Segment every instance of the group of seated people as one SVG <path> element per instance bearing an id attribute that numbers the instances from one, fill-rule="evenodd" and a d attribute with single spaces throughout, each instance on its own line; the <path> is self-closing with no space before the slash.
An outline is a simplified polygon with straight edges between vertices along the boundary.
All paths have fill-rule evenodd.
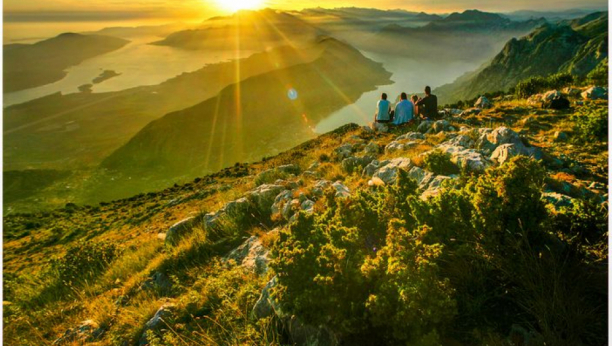
<path id="1" fill-rule="evenodd" d="M 377 111 L 375 115 L 374 121 L 378 123 L 389 123 L 395 125 L 399 125 L 413 122 L 418 119 L 438 119 L 437 101 L 437 97 L 431 94 L 431 87 L 425 86 L 425 97 L 421 98 L 414 94 L 409 101 L 406 93 L 402 92 L 400 96 L 400 100 L 393 109 L 390 101 L 387 100 L 387 94 L 383 93 L 377 105 Z"/>

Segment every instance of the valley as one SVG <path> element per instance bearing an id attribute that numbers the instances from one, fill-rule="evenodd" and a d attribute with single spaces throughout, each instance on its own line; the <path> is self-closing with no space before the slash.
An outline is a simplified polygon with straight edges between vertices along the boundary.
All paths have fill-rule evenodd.
<path id="1" fill-rule="evenodd" d="M 485 69 L 488 59 L 512 37 L 527 33 L 546 19 L 519 19 L 478 11 L 466 11 L 445 16 L 414 12 L 356 9 L 325 9 L 284 12 L 269 10 L 239 12 L 233 16 L 212 18 L 194 26 L 177 24 L 128 28 L 111 28 L 90 32 L 96 35 L 107 35 L 131 41 L 118 50 L 92 58 L 68 69 L 66 77 L 51 84 L 4 94 L 4 171 L 9 173 L 8 184 L 21 175 L 20 183 L 37 174 L 36 170 L 51 171 L 59 177 L 37 191 L 31 190 L 10 203 L 4 212 L 35 208 L 46 208 L 66 203 L 93 204 L 166 187 L 240 162 L 257 160 L 297 145 L 303 141 L 351 122 L 364 125 L 371 121 L 375 104 L 383 91 L 395 99 L 401 92 L 422 95 L 425 84 L 435 88 L 442 104 L 487 92 L 499 91 L 531 74 L 528 70 L 499 86 L 489 77 L 473 82 L 477 89 L 467 86 L 465 80 Z M 328 101 L 288 107 L 277 102 L 290 102 L 286 95 L 300 80 L 308 81 L 302 87 L 308 90 L 318 88 Z M 359 78 L 369 75 L 356 54 L 346 54 L 352 47 L 364 58 L 383 64 L 377 75 L 362 86 L 358 82 L 348 90 L 338 87 L 357 71 L 362 72 Z M 332 53 L 318 45 L 326 34 L 345 43 L 346 48 Z M 562 19 L 596 39 L 598 27 L 587 23 Z M 241 101 L 244 92 L 262 95 L 262 90 L 268 90 L 259 105 Z M 346 66 L 319 65 L 324 54 L 343 60 Z M 178 119 L 177 111 L 192 120 L 173 123 L 166 119 Z M 456 32 L 461 28 L 462 46 L 456 46 Z M 435 52 L 436 46 L 455 53 L 449 55 Z M 106 71 L 114 71 L 113 77 L 99 79 Z M 582 61 L 576 64 L 588 65 L 586 72 L 595 63 Z M 304 91 L 296 90 L 299 98 L 296 103 L 301 103 Z M 300 70 L 297 66 L 311 63 L 313 67 Z M 602 51 L 585 44 L 584 49 L 596 52 Z M 253 123 L 238 121 L 240 114 Z M 275 137 L 272 133 L 288 134 Z"/>

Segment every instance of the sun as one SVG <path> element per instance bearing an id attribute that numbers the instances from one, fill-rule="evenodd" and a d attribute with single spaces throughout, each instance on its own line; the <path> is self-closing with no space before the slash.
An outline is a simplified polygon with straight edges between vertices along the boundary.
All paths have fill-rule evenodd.
<path id="1" fill-rule="evenodd" d="M 239 10 L 250 9 L 256 9 L 261 7 L 263 3 L 263 0 L 216 0 L 219 6 L 229 11 L 235 12 Z"/>

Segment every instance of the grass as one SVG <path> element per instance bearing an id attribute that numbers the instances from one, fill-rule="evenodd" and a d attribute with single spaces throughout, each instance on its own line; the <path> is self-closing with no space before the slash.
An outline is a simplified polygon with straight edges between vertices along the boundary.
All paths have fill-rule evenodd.
<path id="1" fill-rule="evenodd" d="M 367 180 L 358 173 L 350 175 L 344 172 L 332 154 L 334 148 L 344 143 L 368 143 L 373 140 L 383 147 L 399 135 L 414 130 L 410 128 L 393 129 L 389 134 L 368 133 L 359 128 L 349 128 L 317 138 L 279 155 L 248 166 L 249 176 L 236 177 L 229 170 L 162 190 L 91 207 L 70 206 L 52 211 L 6 215 L 3 222 L 5 293 L 4 336 L 7 345 L 46 345 L 85 320 L 92 320 L 107 331 L 97 345 L 114 345 L 127 340 L 133 343 L 140 339 L 144 325 L 164 302 L 174 302 L 178 307 L 176 318 L 158 341 L 171 345 L 201 344 L 206 345 L 280 345 L 282 340 L 276 319 L 265 319 L 255 323 L 249 317 L 250 311 L 268 277 L 258 277 L 222 263 L 219 259 L 243 241 L 244 236 L 257 235 L 267 248 L 279 238 L 278 232 L 268 232 L 281 224 L 271 221 L 264 215 L 256 215 L 246 221 L 225 219 L 217 229 L 211 230 L 201 225 L 197 226 L 174 247 L 166 247 L 158 236 L 175 223 L 189 216 L 217 210 L 256 186 L 253 177 L 264 170 L 290 163 L 297 164 L 303 172 L 315 161 L 320 163 L 318 170 L 322 179 L 333 181 L 340 180 L 353 191 L 367 188 Z M 565 155 L 585 167 L 588 172 L 582 176 L 549 167 L 549 184 L 566 182 L 577 186 L 585 181 L 607 181 L 607 143 L 590 143 L 585 146 L 552 143 L 551 138 L 555 131 L 571 130 L 570 111 L 533 115 L 524 101 L 504 101 L 474 119 L 484 126 L 494 117 L 497 124 L 505 124 L 510 115 L 518 120 L 506 124 L 551 155 Z M 64 256 L 68 247 L 80 241 L 91 242 L 107 241 L 117 245 L 121 253 L 93 279 L 72 287 L 58 286 L 48 258 Z M 579 299 L 566 304 L 568 313 L 578 316 L 574 322 L 561 319 L 550 305 L 541 305 L 544 298 L 540 292 L 535 291 L 530 301 L 523 297 L 526 308 L 550 325 L 574 323 L 572 328 L 588 328 L 589 311 L 580 311 Z M 574 299 L 582 293 L 569 287 L 555 287 L 554 274 L 572 272 L 571 268 L 533 267 L 529 275 L 542 275 L 544 283 L 521 282 L 533 291 L 541 284 L 560 294 L 554 303 L 557 307 L 566 299 Z M 416 166 L 425 167 L 422 154 L 448 139 L 445 134 L 428 135 L 425 141 L 407 151 L 379 155 L 378 161 L 408 156 Z M 141 285 L 157 271 L 166 272 L 174 285 L 170 292 L 140 289 Z M 482 330 L 479 338 L 490 341 L 490 345 L 505 345 L 504 337 L 492 331 Z M 318 178 L 300 177 L 306 186 L 311 186 Z M 535 117 L 529 126 L 520 123 L 527 116 Z M 314 209 L 322 213 L 325 207 L 320 200 Z M 513 107 L 524 107 L 525 111 L 510 112 Z M 363 155 L 361 149 L 353 155 Z"/>

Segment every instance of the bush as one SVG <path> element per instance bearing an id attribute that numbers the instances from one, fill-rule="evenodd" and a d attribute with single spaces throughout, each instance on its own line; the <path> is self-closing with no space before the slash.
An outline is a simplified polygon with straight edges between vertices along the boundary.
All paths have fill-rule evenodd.
<path id="1" fill-rule="evenodd" d="M 574 82 L 574 78 L 571 74 L 565 73 L 559 73 L 545 77 L 539 76 L 531 77 L 520 82 L 516 85 L 515 90 L 516 95 L 520 98 L 527 98 L 533 95 L 552 89 L 560 89 L 566 86 L 570 85 Z"/>
<path id="2" fill-rule="evenodd" d="M 315 217 L 300 213 L 296 222 L 287 230 L 282 231 L 278 242 L 273 249 L 273 260 L 270 266 L 276 271 L 279 285 L 273 294 L 283 302 L 288 310 L 298 315 L 309 323 L 327 325 L 350 338 L 376 340 L 378 344 L 404 342 L 422 345 L 439 345 L 440 328 L 451 320 L 455 310 L 455 303 L 452 297 L 453 291 L 446 280 L 439 277 L 436 261 L 443 249 L 443 245 L 426 241 L 428 229 L 424 227 L 416 228 L 407 208 L 409 199 L 417 199 L 416 184 L 401 177 L 399 186 L 388 188 L 383 192 L 370 194 L 362 192 L 346 200 L 338 201 L 328 195 L 326 212 Z M 400 215 L 403 219 L 395 219 L 391 217 Z"/>
<path id="3" fill-rule="evenodd" d="M 447 153 L 445 153 L 439 150 L 433 150 L 425 157 L 423 162 L 424 168 L 430 171 L 440 175 L 445 175 L 458 174 L 460 171 L 458 167 L 451 161 L 451 156 Z"/>
<path id="4" fill-rule="evenodd" d="M 574 124 L 575 140 L 580 143 L 586 143 L 598 140 L 607 140 L 608 130 L 608 111 L 607 107 L 592 105 L 586 105 L 588 106 L 581 107 L 577 113 L 571 118 Z"/>
<path id="5" fill-rule="evenodd" d="M 57 278 L 62 282 L 68 285 L 91 279 L 98 274 L 110 264 L 114 260 L 118 253 L 117 249 L 113 244 L 101 242 L 86 242 L 82 241 L 70 248 L 64 256 L 60 258 L 52 260 L 52 269 L 58 274 Z"/>
<path id="6" fill-rule="evenodd" d="M 600 62 L 595 69 L 594 69 L 587 75 L 587 79 L 591 84 L 603 86 L 608 84 L 608 59 L 606 58 Z"/>

